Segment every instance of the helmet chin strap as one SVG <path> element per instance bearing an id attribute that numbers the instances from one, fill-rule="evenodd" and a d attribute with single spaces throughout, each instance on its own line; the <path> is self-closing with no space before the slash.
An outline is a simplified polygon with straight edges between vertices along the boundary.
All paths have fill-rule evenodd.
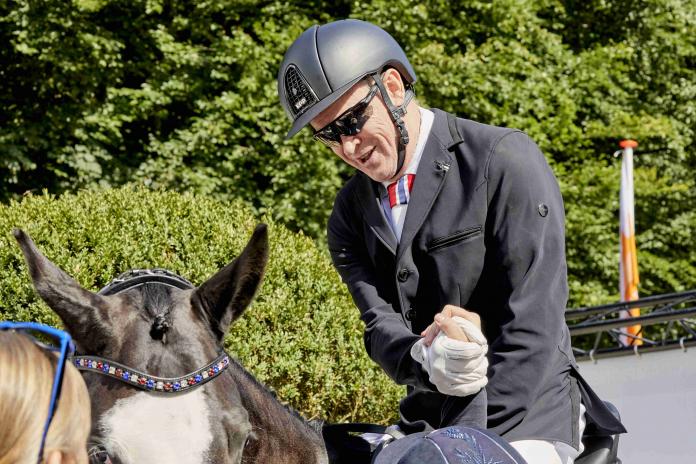
<path id="1" fill-rule="evenodd" d="M 402 105 L 398 107 L 393 104 L 379 75 L 375 73 L 372 77 L 382 96 L 382 98 L 389 111 L 392 120 L 399 133 L 398 142 L 398 148 L 397 167 L 394 175 L 396 176 L 404 166 L 406 145 L 409 143 L 409 136 L 403 117 L 407 112 L 406 108 L 408 104 L 414 96 L 413 91 L 407 87 L 404 97 L 404 101 Z"/>

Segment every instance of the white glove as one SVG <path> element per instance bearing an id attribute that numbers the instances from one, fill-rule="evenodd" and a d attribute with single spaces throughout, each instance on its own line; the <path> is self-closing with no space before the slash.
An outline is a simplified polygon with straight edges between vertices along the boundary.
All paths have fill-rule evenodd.
<path id="1" fill-rule="evenodd" d="M 411 350 L 411 355 L 414 360 L 420 363 L 428 374 L 430 382 L 434 384 L 441 393 L 453 396 L 467 396 L 477 392 L 487 384 L 487 375 L 488 361 L 486 356 L 488 348 L 487 341 L 480 329 L 473 323 L 459 316 L 454 316 L 453 319 L 471 342 L 464 342 L 447 337 L 441 330 L 430 346 L 425 346 L 423 337 L 414 344 Z"/>

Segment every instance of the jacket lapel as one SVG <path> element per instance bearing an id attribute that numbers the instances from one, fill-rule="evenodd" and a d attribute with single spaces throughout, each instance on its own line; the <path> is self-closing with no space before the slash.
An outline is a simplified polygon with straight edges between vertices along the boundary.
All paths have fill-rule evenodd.
<path id="1" fill-rule="evenodd" d="M 392 254 L 396 255 L 397 243 L 396 237 L 384 214 L 379 195 L 377 185 L 366 175 L 358 171 L 358 187 L 356 193 L 362 209 L 364 213 L 365 222 L 380 240 Z"/>
<path id="2" fill-rule="evenodd" d="M 448 151 L 446 143 L 452 139 L 447 126 L 446 113 L 439 111 L 434 111 L 435 117 L 416 175 L 408 206 L 400 242 L 397 251 L 397 263 L 403 253 L 410 245 L 414 237 L 424 222 L 442 187 L 452 164 L 452 154 Z"/>
<path id="3" fill-rule="evenodd" d="M 362 172 L 358 172 L 358 187 L 355 192 L 363 211 L 366 223 L 387 249 L 399 259 L 411 243 L 415 235 L 423 224 L 443 185 L 449 169 L 452 163 L 452 156 L 447 147 L 451 143 L 452 139 L 448 129 L 446 112 L 434 109 L 435 118 L 419 165 L 410 198 L 401 237 L 401 242 L 397 242 L 396 237 L 384 213 L 379 196 L 377 184 Z"/>

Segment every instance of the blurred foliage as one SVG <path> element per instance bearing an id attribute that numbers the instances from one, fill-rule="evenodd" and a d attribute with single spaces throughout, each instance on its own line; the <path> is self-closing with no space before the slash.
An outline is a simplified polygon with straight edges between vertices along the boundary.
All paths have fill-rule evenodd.
<path id="1" fill-rule="evenodd" d="M 20 250 L 10 231 L 19 226 L 32 236 L 43 253 L 88 289 L 97 291 L 120 273 L 131 269 L 161 267 L 174 271 L 199 285 L 238 255 L 246 244 L 257 222 L 249 208 L 238 201 L 225 203 L 200 196 L 129 188 L 64 195 L 58 200 L 49 195 L 28 196 L 19 203 L 0 205 L 0 314 L 0 320 L 32 320 L 57 325 L 61 322 L 35 293 Z M 309 417 L 320 417 L 335 421 L 360 421 L 392 423 L 396 420 L 397 402 L 403 392 L 368 357 L 362 344 L 362 326 L 353 303 L 327 257 L 310 238 L 293 232 L 268 219 L 270 248 L 269 263 L 261 290 L 248 310 L 235 322 L 226 338 L 227 349 L 261 381 L 275 389 L 282 398 Z"/>
<path id="2" fill-rule="evenodd" d="M 128 182 L 206 195 L 224 201 L 243 198 L 257 214 L 265 214 L 292 229 L 320 239 L 336 191 L 352 172 L 304 131 L 289 142 L 283 138 L 290 125 L 277 100 L 276 75 L 285 49 L 307 26 L 345 17 L 365 19 L 384 27 L 402 44 L 418 75 L 417 90 L 420 101 L 481 122 L 523 128 L 540 145 L 559 177 L 566 202 L 571 296 L 569 307 L 618 300 L 618 198 L 619 160 L 611 157 L 621 138 L 633 137 L 641 143 L 636 152 L 636 221 L 642 296 L 696 287 L 696 257 L 691 238 L 696 230 L 696 175 L 696 6 L 693 0 L 423 0 L 328 1 L 230 0 L 169 1 L 165 0 L 7 0 L 0 3 L 0 109 L 0 200 L 7 201 L 28 191 L 57 193 L 117 186 Z"/>

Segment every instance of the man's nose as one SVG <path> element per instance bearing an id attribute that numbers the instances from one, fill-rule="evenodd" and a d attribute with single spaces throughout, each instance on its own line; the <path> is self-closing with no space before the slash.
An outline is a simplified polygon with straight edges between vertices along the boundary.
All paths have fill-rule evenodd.
<path id="1" fill-rule="evenodd" d="M 354 136 L 349 136 L 341 135 L 341 147 L 344 155 L 352 157 L 356 152 L 360 142 L 358 137 Z"/>

